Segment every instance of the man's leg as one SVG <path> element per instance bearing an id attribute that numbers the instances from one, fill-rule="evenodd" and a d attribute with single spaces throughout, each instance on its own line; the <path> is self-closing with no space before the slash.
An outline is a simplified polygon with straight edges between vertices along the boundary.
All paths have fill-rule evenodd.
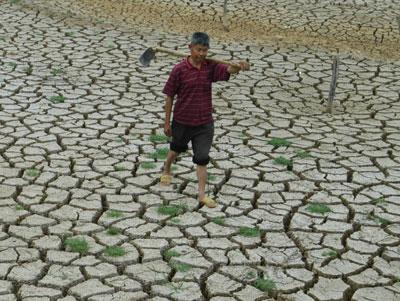
<path id="1" fill-rule="evenodd" d="M 173 162 L 177 157 L 180 154 L 172 150 L 169 150 L 166 160 L 164 164 L 163 173 L 165 175 L 171 175 L 171 166 Z"/>
<path id="2" fill-rule="evenodd" d="M 187 151 L 188 147 L 187 145 L 190 139 L 186 134 L 186 127 L 173 121 L 172 124 L 172 140 L 170 144 L 170 149 L 167 155 L 166 160 L 164 164 L 163 171 L 160 181 L 161 184 L 167 186 L 170 184 L 172 178 L 171 173 L 171 166 L 172 164 L 179 154 L 179 153 Z"/>
<path id="3" fill-rule="evenodd" d="M 194 151 L 193 161 L 197 166 L 196 173 L 197 171 L 198 185 L 198 197 L 200 202 L 204 204 L 208 207 L 216 207 L 216 202 L 212 199 L 206 196 L 205 192 L 205 188 L 207 180 L 207 165 L 210 160 L 209 153 L 211 148 L 213 137 L 214 131 L 214 127 L 213 122 L 199 127 L 196 131 L 192 139 L 193 153 Z"/>
<path id="4" fill-rule="evenodd" d="M 205 165 L 197 165 L 197 169 L 198 187 L 198 195 L 199 201 L 202 201 L 205 197 L 205 189 L 207 178 L 207 166 Z"/>

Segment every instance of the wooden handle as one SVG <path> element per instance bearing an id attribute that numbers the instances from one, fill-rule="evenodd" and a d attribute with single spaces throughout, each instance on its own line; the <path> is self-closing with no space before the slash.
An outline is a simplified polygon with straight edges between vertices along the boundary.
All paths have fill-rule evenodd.
<path id="1" fill-rule="evenodd" d="M 188 54 L 180 52 L 166 48 L 160 47 L 155 47 L 154 50 L 155 51 L 161 52 L 169 54 L 180 57 L 187 57 L 188 55 Z M 211 58 L 207 58 L 207 60 L 227 65 L 238 68 L 240 69 L 240 65 L 227 61 L 219 59 Z"/>

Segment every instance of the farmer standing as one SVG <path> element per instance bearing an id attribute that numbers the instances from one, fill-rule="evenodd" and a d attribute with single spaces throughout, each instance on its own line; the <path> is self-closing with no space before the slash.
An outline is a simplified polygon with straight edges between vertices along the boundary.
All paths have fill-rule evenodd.
<path id="1" fill-rule="evenodd" d="M 194 32 L 191 41 L 189 45 L 190 55 L 175 66 L 170 74 L 162 93 L 166 94 L 165 103 L 165 116 L 164 133 L 168 136 L 172 136 L 169 150 L 160 181 L 161 185 L 169 185 L 172 179 L 171 172 L 171 164 L 180 153 L 187 151 L 189 141 L 191 141 L 194 155 L 192 160 L 197 165 L 198 191 L 198 196 L 199 202 L 211 208 L 218 206 L 216 201 L 205 195 L 205 188 L 207 177 L 207 165 L 210 160 L 209 154 L 213 139 L 214 131 L 214 125 L 212 115 L 212 83 L 218 81 L 225 81 L 229 80 L 231 74 L 235 74 L 242 70 L 249 70 L 249 63 L 242 61 L 235 66 L 222 64 L 206 59 L 209 47 L 209 36 L 203 32 Z M 174 106 L 172 124 L 171 121 L 171 116 L 173 101 L 176 94 L 177 100 Z"/>

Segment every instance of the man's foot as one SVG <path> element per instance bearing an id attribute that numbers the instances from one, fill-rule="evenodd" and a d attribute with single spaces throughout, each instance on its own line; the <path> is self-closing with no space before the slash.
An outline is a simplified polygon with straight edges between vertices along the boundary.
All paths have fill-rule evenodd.
<path id="1" fill-rule="evenodd" d="M 160 184 L 163 186 L 168 186 L 170 185 L 172 180 L 172 176 L 168 174 L 163 174 L 160 178 Z"/>
<path id="2" fill-rule="evenodd" d="M 204 198 L 200 200 L 200 204 L 201 203 L 208 207 L 209 208 L 215 208 L 217 206 L 217 202 L 213 199 L 207 196 L 204 197 Z"/>

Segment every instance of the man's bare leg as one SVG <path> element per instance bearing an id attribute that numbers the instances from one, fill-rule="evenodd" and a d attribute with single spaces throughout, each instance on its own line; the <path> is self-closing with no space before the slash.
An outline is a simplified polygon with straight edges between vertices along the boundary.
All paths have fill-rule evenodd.
<path id="1" fill-rule="evenodd" d="M 170 175 L 171 175 L 171 166 L 174 160 L 177 158 L 178 155 L 179 154 L 171 150 L 169 150 L 165 163 L 164 162 L 163 174 Z"/>
<path id="2" fill-rule="evenodd" d="M 198 194 L 199 202 L 205 205 L 210 208 L 213 208 L 217 206 L 217 203 L 211 198 L 205 195 L 205 188 L 207 180 L 207 166 L 205 166 L 197 165 L 198 188 Z"/>
<path id="3" fill-rule="evenodd" d="M 161 177 L 161 184 L 167 186 L 170 184 L 171 178 L 171 165 L 178 155 L 179 154 L 173 151 L 171 149 L 168 153 L 167 158 L 164 164 L 163 173 Z"/>
<path id="4" fill-rule="evenodd" d="M 207 177 L 207 166 L 197 165 L 197 169 L 198 187 L 198 195 L 199 201 L 202 201 L 204 199 L 205 195 L 205 188 Z"/>

